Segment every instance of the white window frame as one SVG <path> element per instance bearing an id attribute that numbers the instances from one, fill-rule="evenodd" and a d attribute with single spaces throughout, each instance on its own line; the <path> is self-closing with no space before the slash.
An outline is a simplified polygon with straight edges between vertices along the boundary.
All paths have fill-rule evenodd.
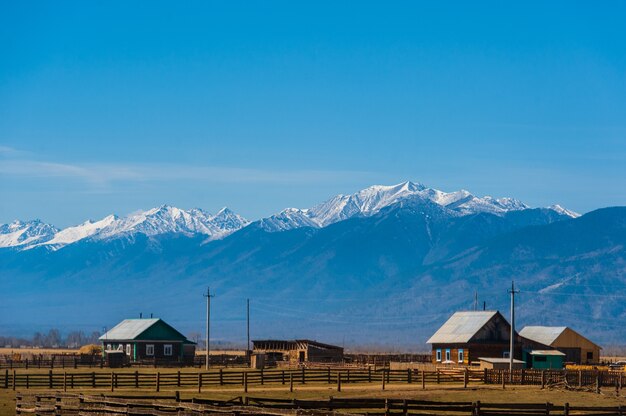
<path id="1" fill-rule="evenodd" d="M 446 359 L 446 361 L 451 361 L 451 351 L 450 349 L 446 349 L 445 353 Z"/>
<path id="2" fill-rule="evenodd" d="M 459 349 L 458 352 L 458 361 L 459 363 L 463 363 L 464 361 L 464 351 L 463 349 Z"/>
<path id="3" fill-rule="evenodd" d="M 173 348 L 172 344 L 164 344 L 164 356 L 172 356 L 173 354 Z"/>
<path id="4" fill-rule="evenodd" d="M 126 347 L 126 355 L 130 356 L 132 351 L 132 347 L 131 344 L 127 344 Z"/>
<path id="5" fill-rule="evenodd" d="M 441 349 L 437 349 L 436 352 L 436 360 L 437 362 L 441 362 L 442 360 L 442 351 Z"/>
<path id="6" fill-rule="evenodd" d="M 154 356 L 154 344 L 146 344 L 146 356 Z"/>
<path id="7" fill-rule="evenodd" d="M 111 345 L 110 343 L 106 345 L 106 349 L 107 351 L 111 351 L 112 347 L 112 343 Z"/>

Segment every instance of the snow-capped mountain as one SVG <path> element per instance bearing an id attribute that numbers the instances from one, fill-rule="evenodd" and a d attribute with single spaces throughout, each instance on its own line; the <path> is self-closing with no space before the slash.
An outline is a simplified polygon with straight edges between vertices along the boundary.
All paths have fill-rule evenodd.
<path id="1" fill-rule="evenodd" d="M 324 202 L 309 209 L 302 209 L 290 208 L 258 222 L 259 226 L 267 231 L 274 232 L 303 227 L 311 227 L 320 228 L 356 216 L 370 216 L 376 214 L 382 209 L 402 201 L 410 201 L 418 204 L 426 201 L 430 201 L 448 209 L 451 216 L 476 214 L 481 212 L 497 215 L 503 215 L 508 212 L 529 209 L 530 207 L 517 199 L 509 198 L 494 198 L 490 196 L 478 197 L 465 190 L 447 193 L 433 188 L 429 188 L 422 184 L 408 181 L 399 184 L 390 186 L 376 185 L 366 188 L 351 195 L 337 195 Z M 547 208 L 564 215 L 574 218 L 580 215 L 555 205 Z"/>
<path id="2" fill-rule="evenodd" d="M 42 222 L 38 220 L 23 222 L 18 220 L 8 224 L 0 224 L 0 247 L 12 247 L 27 246 L 33 244 L 50 240 L 59 230 L 53 226 Z"/>
<path id="3" fill-rule="evenodd" d="M 98 240 L 119 238 L 140 234 L 151 236 L 173 233 L 179 233 L 191 236 L 200 234 L 208 236 L 208 240 L 220 239 L 248 225 L 249 221 L 225 207 L 214 216 L 198 208 L 187 210 L 164 205 L 145 211 L 140 211 L 122 218 L 110 215 L 98 221 L 89 221 L 61 230 L 40 221 L 16 222 L 0 226 L 0 247 L 17 247 L 25 249 L 41 246 L 57 249 L 84 239 Z M 289 208 L 254 223 L 267 232 L 279 232 L 303 227 L 322 228 L 334 223 L 354 217 L 370 217 L 385 208 L 400 203 L 408 203 L 413 207 L 435 203 L 444 208 L 449 218 L 479 213 L 488 213 L 501 216 L 509 212 L 527 210 L 529 206 L 518 200 L 511 198 L 478 197 L 465 190 L 447 193 L 421 184 L 408 181 L 392 186 L 374 185 L 350 195 L 337 195 L 309 209 Z M 546 208 L 574 219 L 579 215 L 558 205 Z"/>
<path id="4" fill-rule="evenodd" d="M 145 211 L 140 211 L 121 218 L 114 215 L 110 215 L 98 221 L 89 220 L 79 225 L 69 227 L 61 230 L 37 220 L 26 223 L 17 221 L 13 223 L 0 226 L 0 247 L 17 247 L 21 249 L 28 249 L 40 246 L 44 246 L 55 250 L 65 246 L 85 239 L 100 240 L 118 238 L 141 234 L 152 236 L 173 233 L 180 233 L 188 235 L 194 235 L 199 234 L 209 236 L 209 240 L 221 238 L 247 225 L 249 221 L 227 208 L 221 209 L 216 215 L 212 215 L 200 209 L 192 209 L 188 211 L 166 205 Z"/>

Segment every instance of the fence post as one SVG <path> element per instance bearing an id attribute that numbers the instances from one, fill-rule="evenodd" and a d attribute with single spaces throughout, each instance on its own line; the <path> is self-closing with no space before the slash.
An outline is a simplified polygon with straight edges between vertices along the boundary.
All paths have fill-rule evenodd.
<path id="1" fill-rule="evenodd" d="M 5 389 L 8 389 L 9 385 L 9 370 L 7 369 L 5 370 L 4 385 Z"/>
<path id="2" fill-rule="evenodd" d="M 115 373 L 111 372 L 110 377 L 110 387 L 112 393 L 114 390 L 114 374 Z"/>
<path id="3" fill-rule="evenodd" d="M 29 374 L 27 374 L 25 375 L 26 381 L 26 389 L 29 389 L 30 387 L 29 378 Z"/>
<path id="4" fill-rule="evenodd" d="M 596 372 L 596 389 L 595 389 L 597 394 L 600 394 L 600 373 L 597 369 Z"/>
<path id="5" fill-rule="evenodd" d="M 467 388 L 468 382 L 468 370 L 466 367 L 464 370 L 464 388 Z"/>
<path id="6" fill-rule="evenodd" d="M 13 390 L 16 390 L 16 372 L 17 371 L 13 370 L 13 374 L 12 387 Z"/>
<path id="7" fill-rule="evenodd" d="M 521 369 L 521 377 L 520 384 L 523 385 L 525 384 L 525 369 Z"/>
<path id="8" fill-rule="evenodd" d="M 550 412 L 552 404 L 550 402 L 546 402 L 546 415 L 550 415 Z"/>
<path id="9" fill-rule="evenodd" d="M 390 414 L 390 410 L 389 399 L 385 399 L 385 416 L 389 416 Z"/>
<path id="10" fill-rule="evenodd" d="M 75 370 L 77 367 L 77 359 L 75 356 L 73 360 L 74 368 Z"/>
<path id="11" fill-rule="evenodd" d="M 439 384 L 440 384 L 440 370 L 438 369 L 436 369 L 436 383 Z"/>
<path id="12" fill-rule="evenodd" d="M 74 389 L 74 374 L 72 374 L 74 373 L 70 374 L 70 388 L 73 389 Z"/>
<path id="13" fill-rule="evenodd" d="M 569 403 L 566 402 L 564 405 L 564 416 L 569 416 Z"/>
<path id="14" fill-rule="evenodd" d="M 244 387 L 244 392 L 247 393 L 248 391 L 248 372 L 243 371 L 245 372 L 243 373 Z"/>
<path id="15" fill-rule="evenodd" d="M 92 372 L 91 374 L 92 384 L 92 388 L 94 388 L 95 390 L 96 385 L 95 372 Z"/>
<path id="16" fill-rule="evenodd" d="M 139 374 L 137 370 L 134 372 L 134 376 L 135 388 L 139 388 Z"/>
<path id="17" fill-rule="evenodd" d="M 368 382 L 371 383 L 372 381 L 371 371 L 371 367 L 368 367 Z"/>
<path id="18" fill-rule="evenodd" d="M 202 374 L 200 371 L 198 374 L 197 388 L 198 386 L 198 393 L 201 393 L 202 387 Z"/>
<path id="19" fill-rule="evenodd" d="M 421 373 L 421 377 L 422 389 L 425 389 L 425 370 L 422 370 Z"/>
<path id="20" fill-rule="evenodd" d="M 409 367 L 409 369 L 407 369 L 407 383 L 410 384 L 411 384 L 412 380 L 412 371 Z"/>
<path id="21" fill-rule="evenodd" d="M 578 370 L 578 387 L 581 388 L 582 386 L 582 370 Z"/>
<path id="22" fill-rule="evenodd" d="M 260 384 L 263 385 L 264 385 L 264 370 L 262 367 L 260 370 Z"/>
<path id="23" fill-rule="evenodd" d="M 63 378 L 63 388 L 64 392 L 67 391 L 67 372 L 64 371 Z"/>
<path id="24" fill-rule="evenodd" d="M 331 370 L 329 366 L 327 369 L 327 374 L 328 384 L 331 384 Z"/>
<path id="25" fill-rule="evenodd" d="M 303 366 L 302 371 L 302 384 L 305 384 L 305 369 Z"/>
<path id="26" fill-rule="evenodd" d="M 488 371 L 486 367 L 484 370 L 483 379 L 483 383 L 486 384 L 487 384 L 488 380 Z"/>
<path id="27" fill-rule="evenodd" d="M 52 370 L 49 370 L 49 388 L 52 389 L 53 387 L 53 377 Z"/>
<path id="28" fill-rule="evenodd" d="M 290 388 L 290 392 L 293 392 L 293 373 L 294 372 L 290 371 L 289 376 Z"/>
<path id="29" fill-rule="evenodd" d="M 337 375 L 337 391 L 340 392 L 341 392 L 341 372 L 339 371 Z"/>
<path id="30" fill-rule="evenodd" d="M 281 373 L 281 384 L 284 385 L 285 383 L 285 370 L 282 370 Z"/>
<path id="31" fill-rule="evenodd" d="M 505 386 L 506 379 L 505 375 L 505 371 L 503 369 L 500 373 L 501 377 L 502 389 L 503 389 L 507 388 Z"/>
<path id="32" fill-rule="evenodd" d="M 382 384 L 382 390 L 385 390 L 385 375 L 386 369 L 383 369 L 381 374 Z"/>
<path id="33" fill-rule="evenodd" d="M 223 370 L 221 367 L 219 370 L 219 381 L 221 387 L 223 384 Z"/>
<path id="34" fill-rule="evenodd" d="M 350 383 L 350 369 L 347 369 L 347 375 L 346 382 L 349 383 Z"/>
<path id="35" fill-rule="evenodd" d="M 481 404 L 480 400 L 477 400 L 475 406 L 475 414 L 476 416 L 480 416 L 481 412 Z"/>
<path id="36" fill-rule="evenodd" d="M 177 375 L 177 387 L 180 387 L 181 385 L 181 374 L 180 370 L 178 370 Z"/>
<path id="37" fill-rule="evenodd" d="M 160 390 L 160 372 L 157 372 L 156 377 L 156 392 L 159 392 Z"/>
<path id="38" fill-rule="evenodd" d="M 546 379 L 545 374 L 545 370 L 542 370 L 541 373 L 541 389 L 544 389 L 545 387 Z"/>
<path id="39" fill-rule="evenodd" d="M 59 395 L 58 392 L 55 396 L 54 415 L 57 416 L 61 416 L 62 414 L 62 399 Z"/>

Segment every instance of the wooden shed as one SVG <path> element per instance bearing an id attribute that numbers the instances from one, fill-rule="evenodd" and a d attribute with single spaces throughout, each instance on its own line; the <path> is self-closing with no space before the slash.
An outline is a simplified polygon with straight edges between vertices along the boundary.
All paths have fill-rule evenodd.
<path id="1" fill-rule="evenodd" d="M 253 354 L 263 354 L 265 363 L 270 365 L 282 362 L 286 362 L 292 364 L 307 362 L 338 363 L 343 361 L 343 349 L 344 348 L 311 340 L 302 339 L 300 340 L 253 340 Z"/>
<path id="2" fill-rule="evenodd" d="M 480 369 L 510 370 L 510 359 L 506 358 L 499 358 L 479 357 L 478 359 L 480 363 Z M 525 366 L 525 362 L 520 360 L 514 359 L 513 364 L 513 369 L 523 369 Z"/>
<path id="3" fill-rule="evenodd" d="M 597 364 L 600 360 L 600 353 L 601 347 L 586 338 L 569 327 L 527 326 L 520 331 L 520 335 L 526 338 L 558 350 L 565 354 L 565 361 L 578 364 Z"/>
<path id="4" fill-rule="evenodd" d="M 113 351 L 124 351 L 128 363 L 146 361 L 154 361 L 162 363 L 193 363 L 195 352 L 195 344 L 171 326 L 161 319 L 125 319 L 99 338 L 103 346 L 103 354 Z"/>
<path id="5" fill-rule="evenodd" d="M 530 351 L 526 354 L 527 356 L 528 367 L 535 369 L 562 369 L 564 366 L 564 362 L 565 354 L 555 349 L 553 350 L 534 350 Z"/>
<path id="6" fill-rule="evenodd" d="M 427 342 L 432 345 L 432 361 L 436 364 L 468 365 L 479 361 L 479 357 L 508 358 L 509 354 L 510 325 L 504 317 L 497 311 L 469 311 L 467 312 L 457 312 L 452 315 Z M 514 358 L 522 359 L 522 339 L 519 335 L 515 334 Z"/>

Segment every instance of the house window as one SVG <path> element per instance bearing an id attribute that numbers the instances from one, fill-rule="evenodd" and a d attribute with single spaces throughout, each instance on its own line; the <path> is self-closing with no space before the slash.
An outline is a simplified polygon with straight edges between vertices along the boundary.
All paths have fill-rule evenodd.
<path id="1" fill-rule="evenodd" d="M 534 361 L 537 362 L 547 362 L 547 357 L 545 356 L 537 355 L 535 356 L 534 357 Z"/>
<path id="2" fill-rule="evenodd" d="M 131 344 L 127 344 L 126 347 L 126 355 L 129 355 L 130 357 L 131 353 Z"/>
<path id="3" fill-rule="evenodd" d="M 437 362 L 441 362 L 442 360 L 442 351 L 441 349 L 437 349 L 436 352 L 436 360 Z"/>
<path id="4" fill-rule="evenodd" d="M 458 352 L 458 361 L 459 363 L 463 363 L 464 361 L 464 351 L 463 349 L 459 349 Z"/>
<path id="5" fill-rule="evenodd" d="M 451 359 L 451 353 L 450 349 L 446 349 L 446 361 L 450 361 Z"/>
<path id="6" fill-rule="evenodd" d="M 171 356 L 172 354 L 172 345 L 170 344 L 165 344 L 164 347 L 164 355 L 167 356 Z"/>
<path id="7" fill-rule="evenodd" d="M 147 344 L 146 347 L 146 355 L 149 356 L 153 356 L 154 354 L 154 345 L 152 344 Z"/>
<path id="8" fill-rule="evenodd" d="M 111 344 L 107 344 L 106 349 L 108 351 L 110 351 L 112 347 L 112 346 Z"/>
<path id="9" fill-rule="evenodd" d="M 587 352 L 586 357 L 587 355 L 587 360 L 593 360 L 593 352 L 589 351 L 591 352 Z"/>
<path id="10" fill-rule="evenodd" d="M 508 351 L 504 352 L 503 353 L 503 358 L 510 358 L 510 355 Z"/>

